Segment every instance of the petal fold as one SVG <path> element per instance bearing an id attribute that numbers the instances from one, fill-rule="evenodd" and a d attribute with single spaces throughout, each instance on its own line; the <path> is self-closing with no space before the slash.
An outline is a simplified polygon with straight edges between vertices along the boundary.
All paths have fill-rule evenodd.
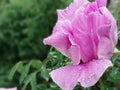
<path id="1" fill-rule="evenodd" d="M 81 56 L 80 51 L 80 49 L 78 45 L 72 45 L 69 49 L 70 57 L 72 60 L 74 65 L 79 65 L 81 57 L 80 54 Z"/>
<path id="2" fill-rule="evenodd" d="M 94 48 L 93 42 L 94 42 L 92 39 L 91 35 L 91 31 L 89 29 L 91 28 L 88 28 L 88 26 L 87 17 L 85 15 L 77 13 L 78 17 L 77 15 L 76 17 L 72 23 L 73 27 L 73 36 L 74 40 L 80 48 L 80 50 L 81 58 L 84 63 L 89 61 L 95 58 L 96 58 L 96 52 Z M 80 14 L 81 17 L 79 17 Z"/>
<path id="3" fill-rule="evenodd" d="M 110 31 L 111 25 L 107 25 L 105 26 L 101 26 L 98 30 L 98 34 L 99 40 L 98 47 L 97 51 L 98 49 L 97 54 L 99 59 L 111 59 L 113 52 L 113 48 L 114 50 L 113 44 L 111 38 L 110 34 L 111 36 Z"/>
<path id="4" fill-rule="evenodd" d="M 117 43 L 118 39 L 117 32 L 117 28 L 116 21 L 112 14 L 110 12 L 106 7 L 101 7 L 100 10 L 105 16 L 107 18 L 111 21 L 111 32 L 110 32 L 112 36 L 110 37 L 112 37 L 112 41 L 114 44 L 115 46 Z"/>
<path id="5" fill-rule="evenodd" d="M 50 45 L 57 49 L 59 51 L 64 55 L 68 57 L 70 57 L 69 54 L 68 49 L 70 48 L 71 44 L 69 40 L 69 38 L 67 32 L 68 31 L 69 33 L 69 26 L 70 26 L 68 22 L 70 21 L 59 21 L 61 22 L 57 22 L 52 33 L 53 34 L 43 40 L 43 43 L 46 44 Z"/>
<path id="6" fill-rule="evenodd" d="M 68 52 L 67 51 L 70 46 L 70 43 L 67 36 L 62 33 L 56 32 L 57 33 L 53 34 L 47 38 L 46 37 L 43 41 L 45 45 L 46 44 L 50 45 L 54 47 L 62 53 L 63 55 L 68 56 Z"/>
<path id="7" fill-rule="evenodd" d="M 112 65 L 111 61 L 106 59 L 107 60 L 103 59 L 105 60 L 94 60 L 89 62 L 85 64 L 82 64 L 80 68 L 81 71 L 81 67 L 82 67 L 82 71 L 79 72 L 81 72 L 80 75 L 79 80 L 78 81 L 82 84 L 80 85 L 84 87 L 88 87 L 92 86 L 97 83 L 97 82 L 103 74 L 108 67 L 112 66 Z"/>
<path id="8" fill-rule="evenodd" d="M 60 86 L 62 90 L 73 90 L 73 89 L 77 83 L 78 82 L 79 74 L 80 73 L 78 67 L 79 66 L 64 66 L 66 67 L 62 67 L 58 69 L 54 70 L 50 73 L 50 75 L 55 83 L 59 86 Z"/>

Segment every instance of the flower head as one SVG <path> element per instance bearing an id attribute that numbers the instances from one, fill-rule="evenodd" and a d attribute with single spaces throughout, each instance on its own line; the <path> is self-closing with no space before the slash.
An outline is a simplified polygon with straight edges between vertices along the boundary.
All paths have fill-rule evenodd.
<path id="1" fill-rule="evenodd" d="M 109 66 L 113 66 L 110 60 L 112 56 L 114 48 L 117 43 L 117 29 L 116 22 L 114 18 L 106 7 L 107 0 L 95 0 L 94 2 L 90 2 L 86 0 L 74 0 L 74 2 L 69 5 L 66 9 L 62 10 L 57 10 L 58 16 L 58 20 L 54 28 L 52 35 L 45 39 L 44 38 L 44 43 L 50 45 L 54 47 L 58 50 L 64 55 L 68 57 L 72 60 L 73 64 L 73 66 L 66 66 L 52 71 L 50 74 L 53 80 L 64 90 L 72 90 L 78 81 L 84 87 L 88 87 L 93 85 L 97 82 L 104 72 Z"/>

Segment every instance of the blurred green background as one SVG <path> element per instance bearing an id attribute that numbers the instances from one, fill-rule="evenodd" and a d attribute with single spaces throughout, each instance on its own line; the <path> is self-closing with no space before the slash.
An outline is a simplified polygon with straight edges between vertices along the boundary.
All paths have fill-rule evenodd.
<path id="1" fill-rule="evenodd" d="M 44 45 L 43 44 L 42 40 L 50 34 L 55 23 L 57 19 L 56 9 L 61 9 L 66 7 L 72 0 L 0 0 L 0 87 L 11 87 L 16 86 L 21 90 L 61 90 L 53 83 L 48 74 L 51 70 L 51 68 L 53 69 L 69 63 L 67 58 L 63 56 L 58 52 L 54 50 L 54 49 Z M 120 84 L 120 57 L 118 57 L 113 59 L 113 63 L 115 64 L 113 68 L 110 68 L 109 72 L 105 74 L 103 78 L 107 76 L 108 75 L 109 76 L 106 81 L 104 81 L 100 80 L 99 84 L 91 88 L 87 88 L 86 90 L 116 90 Z M 120 32 L 119 34 L 120 26 L 120 2 L 119 0 L 113 1 L 115 0 L 108 0 L 108 6 L 111 11 L 115 17 L 117 21 L 118 27 L 119 39 L 118 43 L 117 48 L 120 49 Z M 75 90 L 79 90 L 77 89 L 83 90 L 83 88 L 82 88 L 78 85 Z M 110 87 L 111 89 L 107 88 Z"/>

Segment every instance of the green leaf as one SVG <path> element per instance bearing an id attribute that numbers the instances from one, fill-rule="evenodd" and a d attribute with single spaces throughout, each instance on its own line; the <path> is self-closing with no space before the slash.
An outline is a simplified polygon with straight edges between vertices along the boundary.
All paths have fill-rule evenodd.
<path id="1" fill-rule="evenodd" d="M 89 88 L 85 88 L 85 90 L 92 90 L 92 88 L 90 86 Z"/>
<path id="2" fill-rule="evenodd" d="M 53 82 L 49 84 L 51 88 L 54 88 L 59 87 L 54 83 Z"/>
<path id="3" fill-rule="evenodd" d="M 32 67 L 38 69 L 39 70 L 41 68 L 42 64 L 43 63 L 39 60 L 31 60 L 31 62 L 30 62 Z"/>
<path id="4" fill-rule="evenodd" d="M 12 79 L 14 75 L 17 70 L 19 71 L 20 69 L 18 68 L 21 68 L 22 64 L 21 60 L 20 62 L 19 62 L 12 67 L 14 68 L 12 68 L 8 77 L 10 80 Z"/>
<path id="5" fill-rule="evenodd" d="M 21 85 L 22 83 L 27 76 L 29 72 L 30 66 L 31 64 L 29 62 L 28 65 L 27 63 L 21 71 L 21 75 L 19 81 Z"/>
<path id="6" fill-rule="evenodd" d="M 100 90 L 106 90 L 106 87 L 102 78 L 100 78 L 99 81 L 99 86 Z"/>
<path id="7" fill-rule="evenodd" d="M 36 77 L 36 73 L 33 73 L 31 76 L 31 80 L 30 85 L 31 83 L 32 90 L 37 90 L 37 84 Z"/>
<path id="8" fill-rule="evenodd" d="M 109 81 L 114 83 L 114 84 L 118 83 L 118 82 L 120 79 L 120 73 L 119 68 L 115 67 L 114 66 L 111 70 L 110 74 L 107 79 Z"/>
<path id="9" fill-rule="evenodd" d="M 111 58 L 115 58 L 119 56 L 120 56 L 120 52 L 116 47 L 113 54 L 113 57 Z"/>
<path id="10" fill-rule="evenodd" d="M 46 89 L 47 87 L 46 83 L 42 83 L 37 85 L 38 89 L 38 90 L 42 90 L 43 88 Z"/>
<path id="11" fill-rule="evenodd" d="M 40 74 L 47 82 L 49 79 L 49 73 L 48 69 L 45 69 L 47 68 L 43 65 L 41 69 L 41 74 Z"/>
<path id="12" fill-rule="evenodd" d="M 22 86 L 22 90 L 26 90 L 27 85 L 30 83 L 32 87 L 32 90 L 37 90 L 36 79 L 36 72 L 32 73 L 25 78 L 23 88 Z"/>

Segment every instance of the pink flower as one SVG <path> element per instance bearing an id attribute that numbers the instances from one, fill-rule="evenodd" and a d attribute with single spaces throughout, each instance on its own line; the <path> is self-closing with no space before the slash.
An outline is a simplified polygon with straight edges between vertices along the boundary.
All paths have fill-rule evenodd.
<path id="1" fill-rule="evenodd" d="M 0 90 L 17 90 L 17 88 L 15 87 L 13 88 L 0 88 Z"/>
<path id="2" fill-rule="evenodd" d="M 72 90 L 78 81 L 84 87 L 89 87 L 94 85 L 99 79 L 103 74 L 108 67 L 113 65 L 112 64 L 110 60 L 112 56 L 114 48 L 117 43 L 117 28 L 115 19 L 113 17 L 109 11 L 106 7 L 107 0 L 95 0 L 94 2 L 90 2 L 86 0 L 74 0 L 74 2 L 70 4 L 71 5 L 64 10 L 57 10 L 58 16 L 58 20 L 54 28 L 52 35 L 45 39 L 44 38 L 44 43 L 50 45 L 54 47 L 58 50 L 64 55 L 68 57 L 72 60 L 73 64 L 74 65 L 68 66 L 66 66 L 52 71 L 50 74 L 54 82 L 60 86 L 63 90 Z"/>

